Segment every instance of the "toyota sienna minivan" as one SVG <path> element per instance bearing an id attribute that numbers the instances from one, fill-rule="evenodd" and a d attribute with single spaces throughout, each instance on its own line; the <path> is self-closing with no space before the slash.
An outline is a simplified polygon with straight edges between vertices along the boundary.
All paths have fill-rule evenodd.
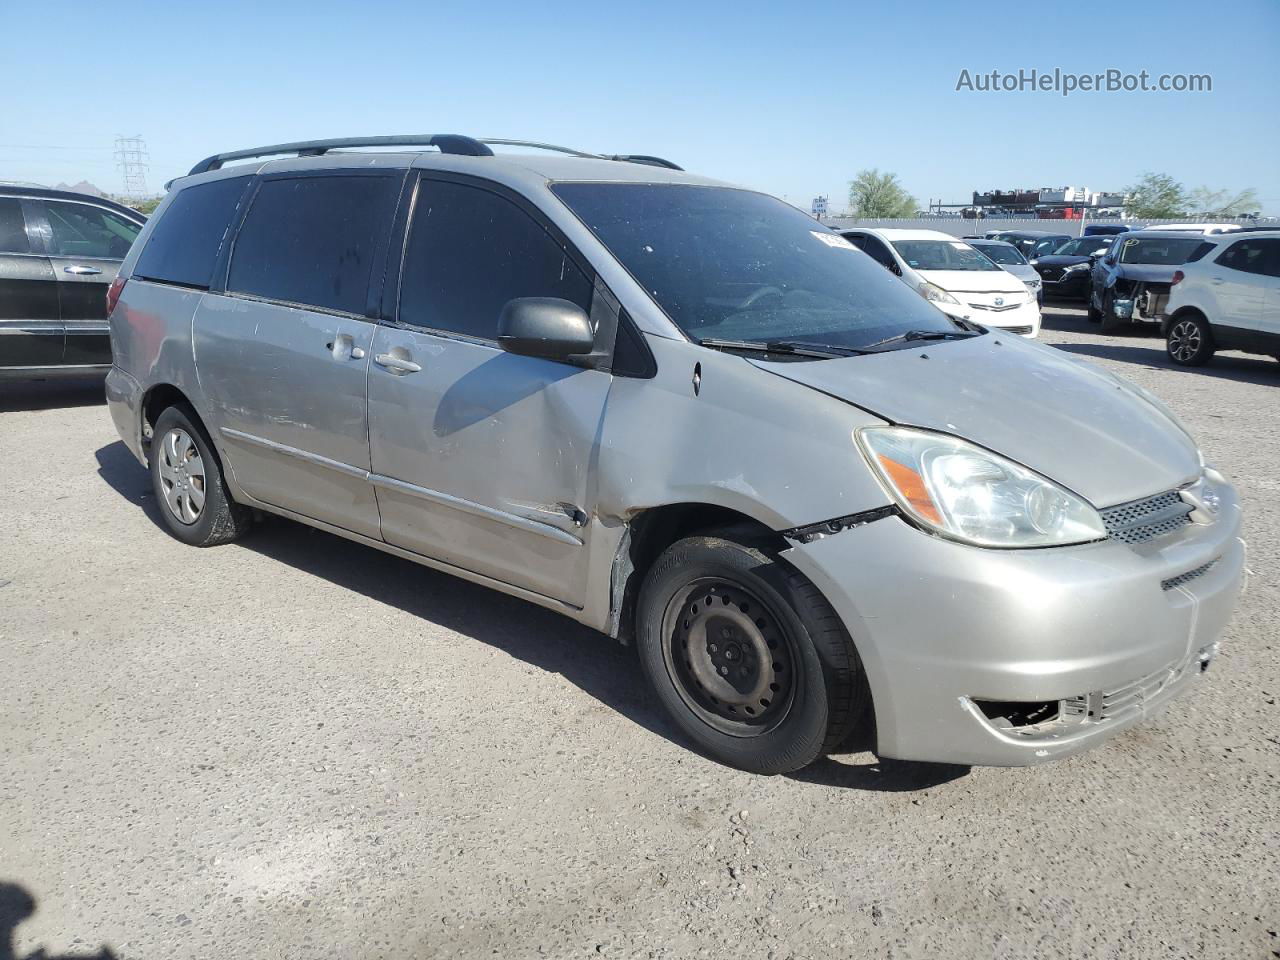
<path id="1" fill-rule="evenodd" d="M 294 143 L 212 156 L 175 183 L 133 247 L 109 293 L 113 358 L 107 386 L 111 413 L 124 442 L 150 472 L 161 516 L 174 537 L 199 547 L 234 541 L 263 513 L 278 514 L 542 605 L 638 648 L 640 665 L 686 739 L 716 760 L 762 774 L 790 771 L 855 740 L 887 757 L 968 764 L 1027 765 L 1079 752 L 1132 725 L 1183 692 L 1211 661 L 1241 586 L 1245 562 L 1237 494 L 1158 398 L 1071 356 L 975 322 L 952 319 L 838 235 L 776 198 L 689 174 L 657 157 L 495 152 L 483 141 L 451 135 Z"/>

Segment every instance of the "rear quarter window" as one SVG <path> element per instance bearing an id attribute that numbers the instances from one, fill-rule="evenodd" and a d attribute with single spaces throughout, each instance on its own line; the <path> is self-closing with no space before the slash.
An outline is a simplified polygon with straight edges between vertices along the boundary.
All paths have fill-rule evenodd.
<path id="1" fill-rule="evenodd" d="M 209 287 L 219 253 L 249 178 L 240 176 L 187 187 L 177 194 L 157 222 L 133 270 L 134 276 L 155 281 L 202 289 Z"/>

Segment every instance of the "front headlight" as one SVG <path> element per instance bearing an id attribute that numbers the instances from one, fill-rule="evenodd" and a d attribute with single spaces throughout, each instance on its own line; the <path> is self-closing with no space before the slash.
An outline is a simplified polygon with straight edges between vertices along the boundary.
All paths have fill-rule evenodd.
<path id="1" fill-rule="evenodd" d="M 960 302 L 951 294 L 931 282 L 925 282 L 918 288 L 918 292 L 927 300 L 934 302 L 960 305 Z"/>
<path id="2" fill-rule="evenodd" d="M 913 519 L 934 532 L 953 539 L 984 547 L 1019 548 L 1077 544 L 1106 538 L 1107 531 L 1096 509 L 1078 496 L 1026 468 L 968 442 L 943 434 L 903 427 L 869 427 L 854 432 L 862 452 L 898 505 Z"/>
<path id="3" fill-rule="evenodd" d="M 1063 272 L 1065 274 L 1087 270 L 1089 265 L 1086 263 L 1077 263 L 1066 267 Z"/>
<path id="4" fill-rule="evenodd" d="M 1041 279 L 1028 279 L 1023 281 L 1030 291 L 1038 290 L 1041 286 Z"/>

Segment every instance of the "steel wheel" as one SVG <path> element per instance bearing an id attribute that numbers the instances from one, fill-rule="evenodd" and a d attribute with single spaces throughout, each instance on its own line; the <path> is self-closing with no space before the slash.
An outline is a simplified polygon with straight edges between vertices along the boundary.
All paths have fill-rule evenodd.
<path id="1" fill-rule="evenodd" d="M 189 526 L 196 523 L 203 512 L 206 495 L 206 475 L 205 466 L 199 450 L 191 436 L 185 430 L 176 427 L 169 430 L 161 439 L 159 452 L 158 467 L 160 482 L 165 501 L 172 515 L 182 523 Z"/>
<path id="2" fill-rule="evenodd" d="M 787 715 L 792 701 L 797 658 L 795 647 L 775 615 L 755 596 L 730 580 L 700 579 L 679 590 L 669 601 L 663 623 L 664 657 L 669 673 L 681 698 L 705 723 L 722 732 L 739 737 L 758 736 L 776 727 Z"/>
<path id="3" fill-rule="evenodd" d="M 1182 363 L 1187 363 L 1198 354 L 1203 345 L 1203 337 L 1197 323 L 1189 320 L 1183 320 L 1175 324 L 1169 332 L 1168 349 L 1171 356 L 1176 360 Z"/>

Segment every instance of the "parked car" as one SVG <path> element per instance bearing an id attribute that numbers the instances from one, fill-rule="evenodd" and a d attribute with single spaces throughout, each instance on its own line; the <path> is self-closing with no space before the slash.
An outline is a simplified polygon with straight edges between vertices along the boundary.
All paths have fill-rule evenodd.
<path id="1" fill-rule="evenodd" d="M 1041 320 L 1037 296 L 1019 279 L 1007 273 L 967 242 L 937 231 L 899 229 L 859 228 L 841 232 L 844 238 L 901 278 L 910 287 L 949 315 L 962 319 L 972 319 L 986 326 L 995 327 L 1026 337 L 1036 337 L 1039 332 Z"/>
<path id="2" fill-rule="evenodd" d="M 972 239 L 966 238 L 966 242 L 989 258 L 1007 272 L 1021 280 L 1031 294 L 1035 296 L 1038 305 L 1042 305 L 1043 297 L 1042 282 L 1040 276 L 1016 248 L 1007 242 L 982 239 Z"/>
<path id="3" fill-rule="evenodd" d="M 1057 248 L 1074 238 L 1066 233 L 1031 230 L 995 230 L 987 232 L 987 238 L 1005 241 L 1015 246 L 1029 261 L 1053 253 Z"/>
<path id="4" fill-rule="evenodd" d="M 1094 236 L 1113 236 L 1122 233 L 1128 232 L 1133 228 L 1128 225 L 1122 224 L 1103 224 L 1096 223 L 1084 225 L 1083 236 L 1087 237 Z"/>
<path id="5" fill-rule="evenodd" d="M 1199 259 L 1184 264 L 1174 273 L 1162 325 L 1169 356 L 1174 363 L 1188 367 L 1206 364 L 1217 350 L 1239 350 L 1273 356 L 1280 361 L 1280 229 L 1260 232 L 1248 231 L 1248 235 L 1226 234 Z"/>
<path id="6" fill-rule="evenodd" d="M 658 159 L 494 154 L 487 143 L 452 135 L 307 142 L 214 155 L 174 183 L 111 285 L 114 364 L 107 380 L 108 407 L 127 448 L 149 469 L 160 520 L 180 542 L 209 547 L 248 534 L 256 511 L 281 515 L 541 605 L 637 646 L 642 668 L 683 736 L 718 761 L 765 774 L 796 770 L 855 735 L 869 736 L 882 756 L 974 764 L 1032 764 L 1084 750 L 1129 727 L 1183 691 L 1211 660 L 1243 578 L 1238 497 L 1170 412 L 1149 393 L 1066 353 L 951 319 L 834 233 L 778 199 L 686 173 Z M 419 147 L 423 152 L 358 152 L 365 145 Z M 183 621 L 198 631 L 201 611 L 184 607 Z M 181 581 L 165 602 L 181 606 Z"/>
<path id="7" fill-rule="evenodd" d="M 1046 297 L 1087 300 L 1089 296 L 1092 264 L 1097 259 L 1105 255 L 1114 241 L 1114 236 L 1079 237 L 1064 244 L 1053 253 L 1036 259 L 1031 265 L 1042 280 Z"/>
<path id="8" fill-rule="evenodd" d="M 102 198 L 38 187 L 0 185 L 0 379 L 40 379 L 66 376 L 105 375 L 111 361 L 105 302 L 106 291 L 146 218 L 127 207 Z"/>
<path id="9" fill-rule="evenodd" d="M 1239 224 L 1227 223 L 1175 223 L 1154 225 L 1146 229 L 1164 232 L 1187 232 L 1205 235 L 1213 235 L 1232 232 L 1242 229 Z"/>
<path id="10" fill-rule="evenodd" d="M 1163 315 L 1174 275 L 1184 262 L 1204 256 L 1216 244 L 1204 236 L 1187 231 L 1139 230 L 1117 238 L 1107 253 L 1093 262 L 1088 310 L 1089 321 L 1100 323 L 1103 332 L 1115 331 L 1136 323 L 1158 323 Z"/>

